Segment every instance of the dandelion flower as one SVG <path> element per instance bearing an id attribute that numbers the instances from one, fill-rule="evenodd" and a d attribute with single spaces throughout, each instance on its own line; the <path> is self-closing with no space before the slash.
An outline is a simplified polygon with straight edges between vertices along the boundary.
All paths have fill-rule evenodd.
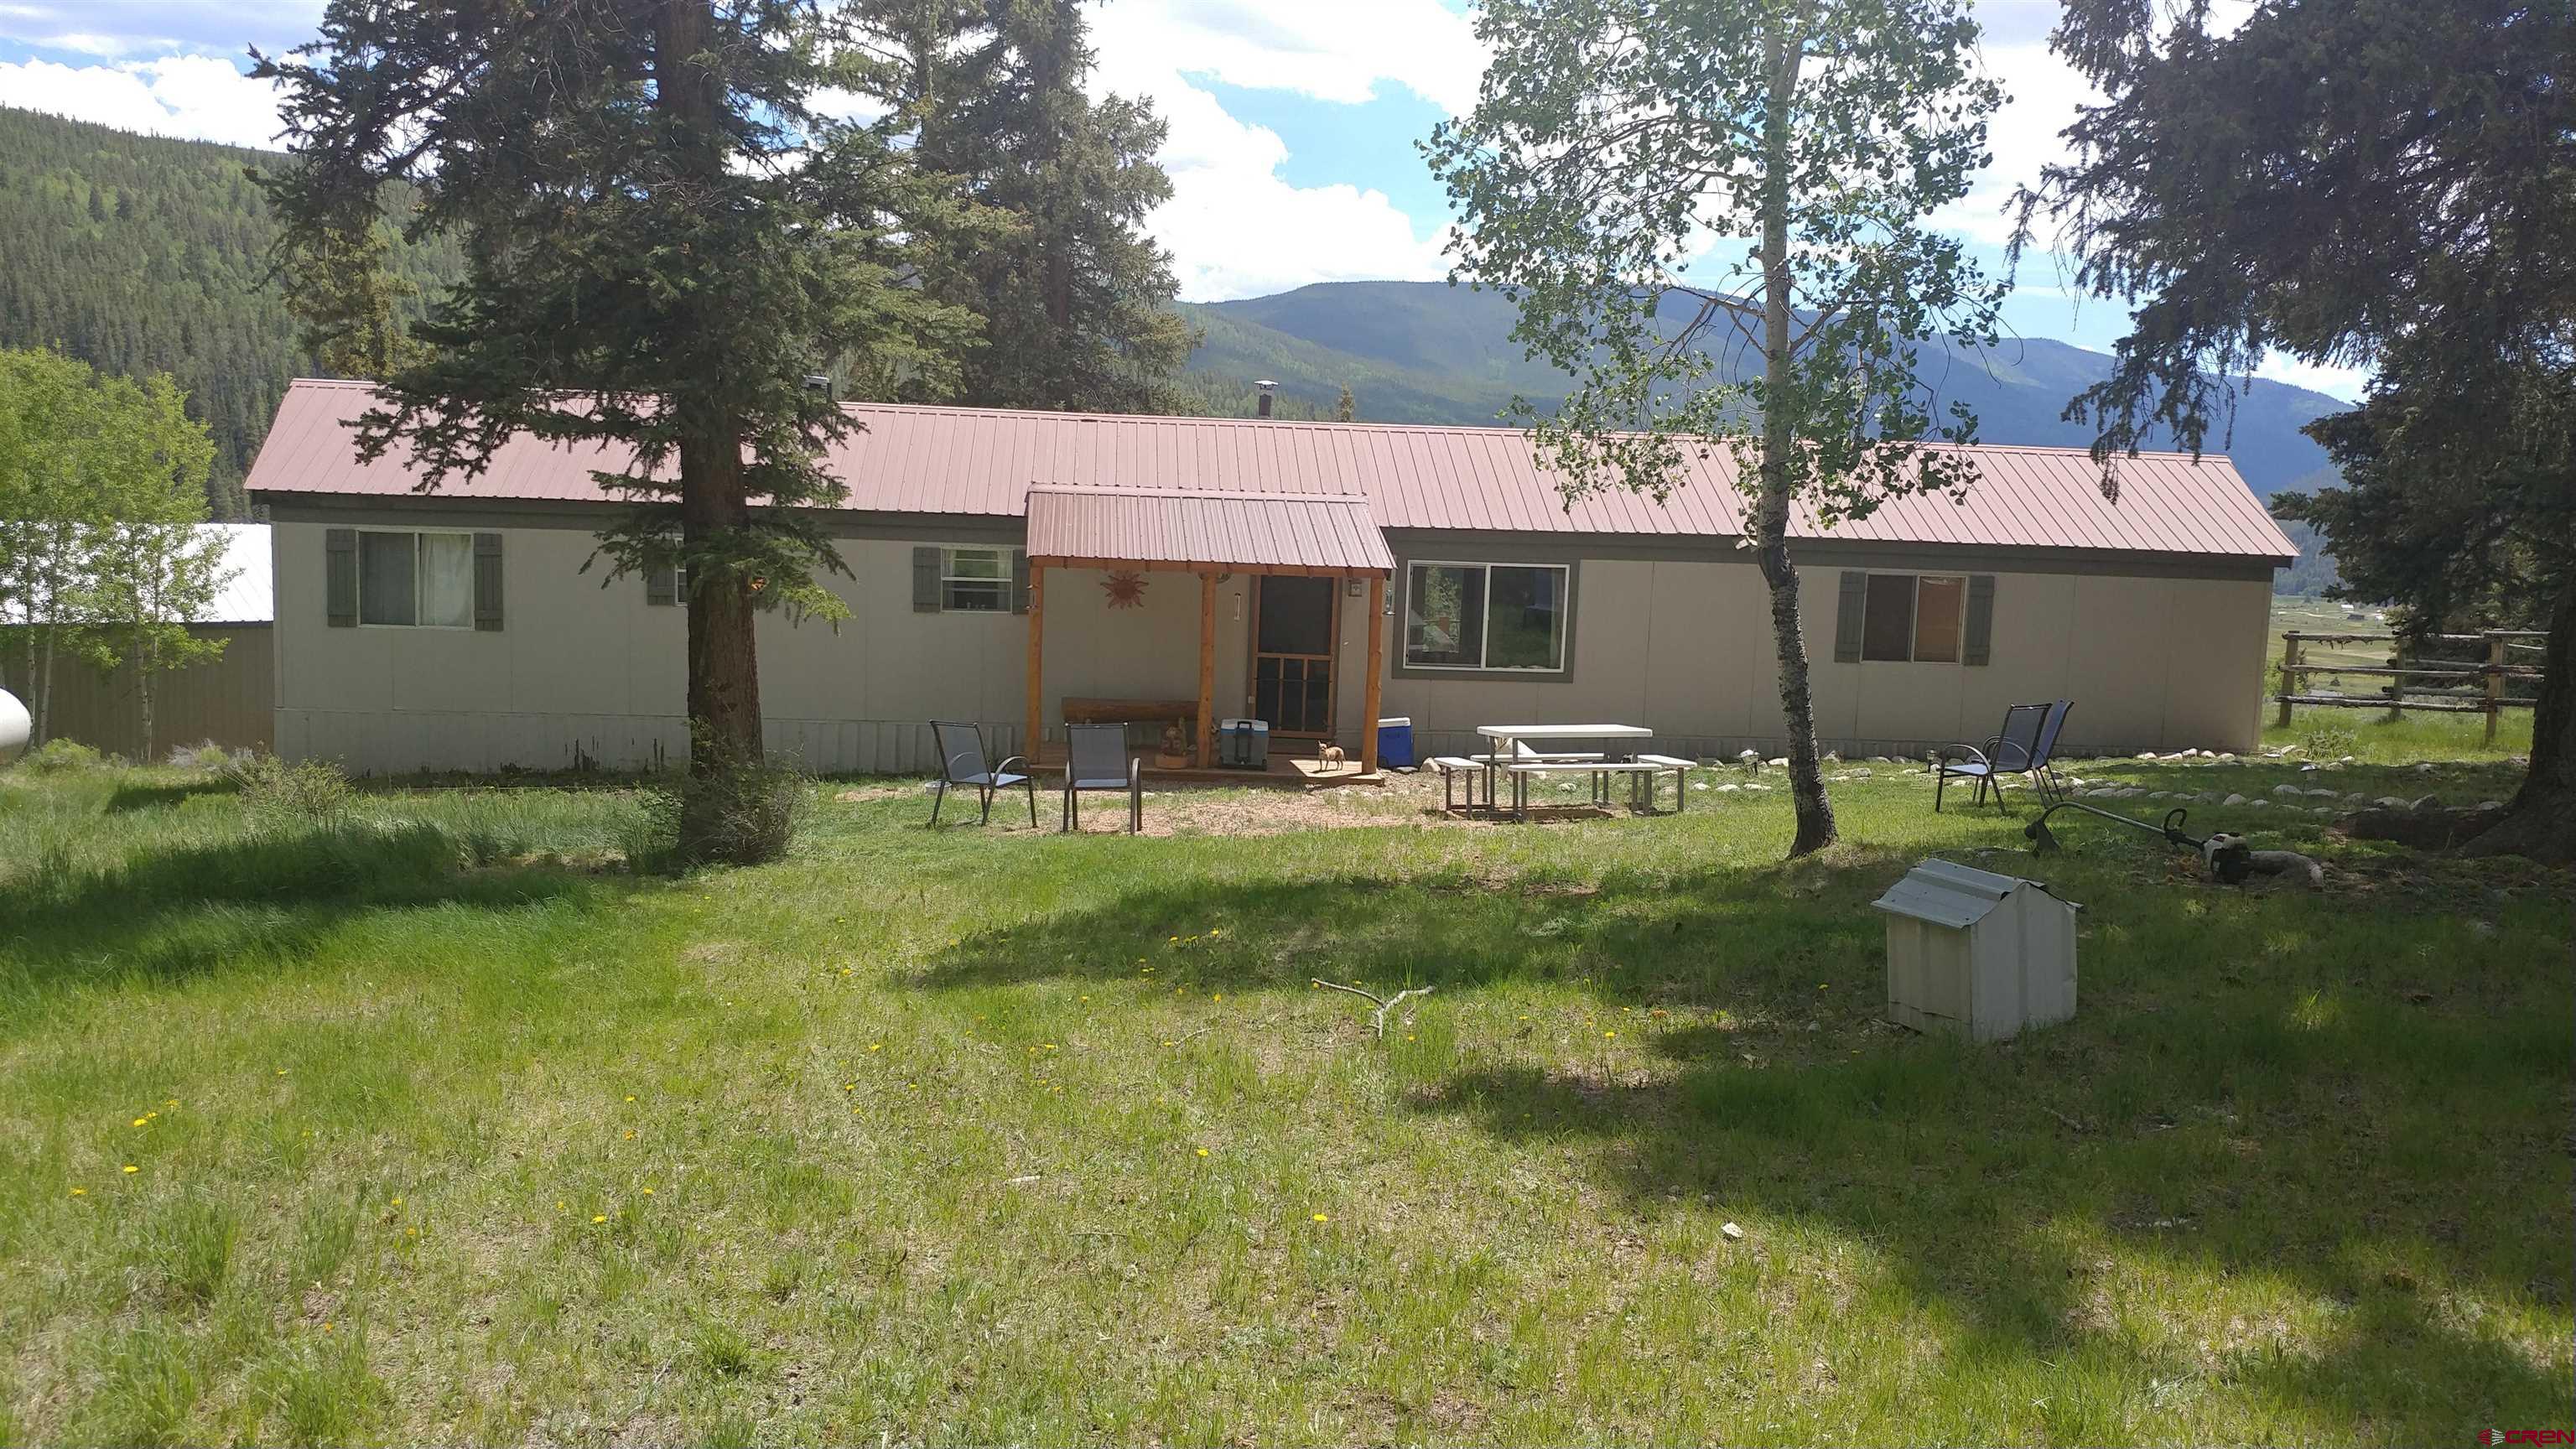
<path id="1" fill-rule="evenodd" d="M 633 1140 L 637 1137 L 637 1133 L 635 1129 L 628 1129 L 624 1134 L 624 1140 Z"/>
<path id="2" fill-rule="evenodd" d="M 321 1324 L 321 1329 L 325 1334 L 334 1332 L 332 1321 L 326 1320 Z"/>
<path id="3" fill-rule="evenodd" d="M 275 1069 L 275 1075 L 281 1077 L 288 1075 L 288 1069 L 282 1068 Z"/>
<path id="4" fill-rule="evenodd" d="M 638 1100 L 634 1094 L 627 1094 L 624 1099 L 625 1102 L 632 1103 Z"/>
<path id="5" fill-rule="evenodd" d="M 591 1220 L 593 1224 L 599 1224 L 604 1223 L 608 1220 L 605 1214 L 595 1214 Z"/>
<path id="6" fill-rule="evenodd" d="M 1216 1001 L 1221 1002 L 1223 998 L 1222 993 L 1212 993 L 1212 1001 Z"/>
<path id="7" fill-rule="evenodd" d="M 560 1199 L 556 1201 L 555 1206 L 559 1211 L 566 1210 L 567 1206 L 565 1201 Z"/>
<path id="8" fill-rule="evenodd" d="M 654 1194 L 654 1188 L 648 1186 L 641 1189 L 643 1195 L 649 1196 Z"/>
<path id="9" fill-rule="evenodd" d="M 1618 1033 L 1614 1030 L 1608 1030 L 1603 1033 L 1605 1039 L 1615 1039 Z"/>
<path id="10" fill-rule="evenodd" d="M 87 1190 L 83 1187 L 75 1186 L 70 1189 L 70 1195 L 75 1196 L 79 1196 L 86 1195 Z"/>
<path id="11" fill-rule="evenodd" d="M 126 1164 L 121 1169 L 124 1174 L 134 1174 L 139 1173 L 139 1166 L 132 1164 Z"/>
<path id="12" fill-rule="evenodd" d="M 868 1051 L 875 1052 L 882 1050 L 883 1045 L 880 1041 L 879 1043 L 871 1043 Z"/>
<path id="13" fill-rule="evenodd" d="M 390 1206 L 397 1208 L 401 1207 L 403 1203 L 403 1199 L 397 1196 L 390 1199 Z"/>
<path id="14" fill-rule="evenodd" d="M 139 1117 L 132 1119 L 131 1125 L 138 1128 L 145 1126 L 149 1119 L 145 1117 Z"/>
<path id="15" fill-rule="evenodd" d="M 1211 1155 L 1209 1149 L 1203 1147 L 1196 1149 L 1196 1155 L 1201 1158 L 1206 1158 Z M 75 1189 L 76 1192 L 80 1190 Z"/>
<path id="16" fill-rule="evenodd" d="M 1321 1212 L 1312 1214 L 1311 1220 L 1316 1223 L 1326 1223 L 1330 1221 L 1329 1216 Z"/>

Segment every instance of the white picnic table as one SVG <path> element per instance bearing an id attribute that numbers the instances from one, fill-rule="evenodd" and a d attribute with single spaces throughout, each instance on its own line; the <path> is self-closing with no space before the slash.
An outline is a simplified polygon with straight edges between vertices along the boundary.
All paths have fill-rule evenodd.
<path id="1" fill-rule="evenodd" d="M 1494 742 L 1485 759 L 1487 809 L 1495 808 L 1497 775 L 1507 766 L 1521 744 L 1539 742 L 1649 740 L 1654 736 L 1652 728 L 1615 723 L 1592 723 L 1584 724 L 1506 724 L 1478 726 L 1476 733 Z M 1552 754 L 1554 763 L 1601 759 L 1599 755 L 1542 751 L 1533 757 L 1544 760 Z M 1520 793 L 1516 782 L 1516 801 Z"/>

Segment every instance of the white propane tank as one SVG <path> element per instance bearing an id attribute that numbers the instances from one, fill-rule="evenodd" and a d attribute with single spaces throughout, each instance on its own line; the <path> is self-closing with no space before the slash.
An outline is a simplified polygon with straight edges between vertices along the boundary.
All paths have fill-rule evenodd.
<path id="1" fill-rule="evenodd" d="M 28 711 L 16 697 L 0 689 L 0 764 L 11 762 L 25 752 L 31 735 L 31 721 Z"/>

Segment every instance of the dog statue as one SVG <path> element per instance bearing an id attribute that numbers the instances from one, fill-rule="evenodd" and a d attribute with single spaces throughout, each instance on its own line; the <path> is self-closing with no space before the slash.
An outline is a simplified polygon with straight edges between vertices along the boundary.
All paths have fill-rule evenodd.
<path id="1" fill-rule="evenodd" d="M 1346 754 L 1343 748 L 1336 744 L 1326 743 L 1320 746 L 1318 753 L 1318 773 L 1341 770 L 1346 764 Z"/>
<path id="2" fill-rule="evenodd" d="M 2284 850 L 2252 850 L 2241 836 L 2218 832 L 2207 839 L 2202 848 L 2204 876 L 2230 883 L 2262 887 L 2286 880 L 2314 890 L 2323 887 L 2322 863 L 2301 853 Z"/>

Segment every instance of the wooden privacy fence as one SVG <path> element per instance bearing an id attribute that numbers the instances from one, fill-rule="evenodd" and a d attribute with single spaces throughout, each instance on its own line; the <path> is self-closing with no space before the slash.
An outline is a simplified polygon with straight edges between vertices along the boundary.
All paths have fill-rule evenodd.
<path id="1" fill-rule="evenodd" d="M 2503 709 L 2532 707 L 2533 697 L 2508 693 L 2508 681 L 2542 679 L 2542 666 L 2516 662 L 2515 655 L 2538 655 L 2544 631 L 2492 630 L 2430 636 L 2435 643 L 2483 645 L 2484 661 L 2457 659 L 2409 661 L 2395 650 L 2396 634 L 2283 633 L 2277 724 L 2288 726 L 2294 705 L 2386 709 L 2393 721 L 2406 711 L 2484 714 L 2486 741 L 2493 743 Z M 2390 644 L 2387 663 L 2308 662 L 2306 645 L 2338 646 Z M 2316 675 L 2384 677 L 2390 681 L 2373 695 L 2302 689 L 2303 680 Z"/>

